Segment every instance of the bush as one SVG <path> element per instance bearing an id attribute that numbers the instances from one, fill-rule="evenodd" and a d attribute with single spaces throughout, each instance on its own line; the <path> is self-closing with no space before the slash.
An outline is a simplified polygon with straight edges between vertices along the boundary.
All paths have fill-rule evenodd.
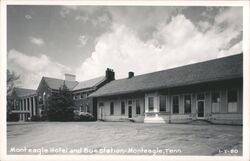
<path id="1" fill-rule="evenodd" d="M 19 121 L 19 117 L 17 113 L 7 113 L 7 121 L 13 121 L 14 122 Z"/>
<path id="2" fill-rule="evenodd" d="M 95 121 L 95 118 L 92 114 L 88 113 L 82 113 L 79 115 L 75 115 L 74 117 L 74 121 Z"/>
<path id="3" fill-rule="evenodd" d="M 48 111 L 48 117 L 49 121 L 73 121 L 74 119 L 74 114 L 73 109 L 72 109 L 56 110 L 52 109 Z"/>
<path id="4" fill-rule="evenodd" d="M 78 115 L 74 115 L 73 120 L 76 121 L 80 121 L 80 116 Z"/>
<path id="5" fill-rule="evenodd" d="M 47 119 L 45 117 L 41 117 L 36 115 L 31 117 L 31 121 L 45 121 Z"/>

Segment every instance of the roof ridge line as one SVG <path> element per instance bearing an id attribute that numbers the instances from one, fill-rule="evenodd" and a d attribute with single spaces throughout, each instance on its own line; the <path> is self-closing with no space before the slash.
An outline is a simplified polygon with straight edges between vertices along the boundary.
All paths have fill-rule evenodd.
<path id="1" fill-rule="evenodd" d="M 144 76 L 150 74 L 152 74 L 166 71 L 173 70 L 173 69 L 176 70 L 176 69 L 185 67 L 194 65 L 198 64 L 207 63 L 211 61 L 217 61 L 223 59 L 229 58 L 234 56 L 238 56 L 244 53 L 239 53 L 237 54 L 236 54 L 228 56 L 217 58 L 215 58 L 208 60 L 200 62 L 198 62 L 190 64 L 183 65 L 181 66 L 173 67 L 166 69 L 165 69 L 158 71 L 147 73 L 142 74 L 134 76 L 134 77 L 130 78 L 131 79 L 133 79 L 135 77 Z M 126 78 L 122 78 L 114 80 L 115 81 L 121 80 L 125 80 L 128 78 L 124 77 Z"/>

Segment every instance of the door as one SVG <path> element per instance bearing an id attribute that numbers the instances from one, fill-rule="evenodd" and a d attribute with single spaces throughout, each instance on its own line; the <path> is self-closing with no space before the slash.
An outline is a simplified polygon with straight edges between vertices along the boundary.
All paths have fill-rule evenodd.
<path id="1" fill-rule="evenodd" d="M 98 119 L 101 120 L 103 119 L 103 107 L 101 106 L 99 106 L 98 111 Z"/>
<path id="2" fill-rule="evenodd" d="M 132 118 L 132 106 L 129 106 L 128 109 L 128 118 Z"/>
<path id="3" fill-rule="evenodd" d="M 198 105 L 197 105 L 198 107 L 197 116 L 198 114 L 197 118 L 200 119 L 204 118 L 204 101 L 198 101 Z"/>

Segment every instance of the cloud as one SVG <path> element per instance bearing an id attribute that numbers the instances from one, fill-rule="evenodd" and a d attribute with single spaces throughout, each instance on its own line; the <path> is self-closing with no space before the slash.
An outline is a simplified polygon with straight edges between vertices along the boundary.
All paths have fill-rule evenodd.
<path id="1" fill-rule="evenodd" d="M 233 26 L 235 30 L 239 30 L 242 31 L 243 27 L 242 28 L 243 24 L 243 8 L 241 7 L 229 7 L 231 8 L 227 8 L 221 11 L 222 12 L 215 17 L 215 22 L 218 24 L 223 24 Z"/>
<path id="2" fill-rule="evenodd" d="M 42 77 L 43 76 L 45 76 L 57 78 L 62 78 L 62 80 L 65 73 L 70 73 L 71 69 L 63 65 L 52 60 L 47 56 L 46 55 L 36 56 L 29 56 L 14 49 L 13 49 L 8 52 L 7 59 L 7 68 L 14 71 L 19 75 L 21 76 L 20 79 L 21 83 L 20 85 L 26 88 L 30 88 L 35 89 L 37 88 Z"/>
<path id="3" fill-rule="evenodd" d="M 84 23 L 86 23 L 89 19 L 88 15 L 83 15 L 85 16 L 81 15 L 77 15 L 75 18 L 76 21 L 80 21 Z"/>
<path id="4" fill-rule="evenodd" d="M 85 46 L 89 38 L 88 36 L 84 35 L 80 35 L 79 38 L 79 40 L 81 44 L 81 46 Z"/>
<path id="5" fill-rule="evenodd" d="M 25 14 L 25 18 L 28 20 L 31 20 L 32 18 L 32 16 L 27 14 L 26 16 Z"/>
<path id="6" fill-rule="evenodd" d="M 40 46 L 44 45 L 44 40 L 41 38 L 30 36 L 32 37 L 29 37 L 30 42 L 36 45 Z"/>
<path id="7" fill-rule="evenodd" d="M 108 11 L 111 13 L 112 17 L 115 22 L 120 24 L 124 24 L 131 29 L 137 32 L 139 37 L 143 40 L 147 40 L 151 38 L 152 34 L 156 29 L 156 28 L 159 24 L 160 23 L 168 21 L 171 16 L 180 12 L 187 7 L 174 7 L 156 6 L 158 7 L 152 6 L 145 6 L 141 7 L 135 6 L 123 6 L 121 7 L 108 7 Z"/>
<path id="8" fill-rule="evenodd" d="M 83 80 L 88 79 L 102 75 L 104 75 L 106 68 L 113 68 L 116 73 L 116 78 L 120 78 L 127 77 L 127 73 L 130 71 L 134 71 L 136 75 L 142 74 L 155 71 L 162 70 L 188 64 L 207 60 L 229 55 L 236 54 L 242 51 L 242 43 L 238 43 L 233 46 L 229 45 L 231 40 L 239 36 L 241 32 L 241 22 L 229 16 L 224 16 L 228 13 L 240 12 L 242 10 L 236 9 L 238 10 L 222 10 L 215 18 L 216 20 L 213 25 L 202 22 L 200 26 L 196 26 L 182 14 L 174 15 L 168 22 L 164 21 L 156 26 L 156 30 L 153 34 L 152 38 L 146 41 L 142 41 L 139 37 L 137 32 L 132 28 L 126 25 L 119 23 L 112 23 L 111 31 L 100 36 L 97 40 L 95 50 L 90 57 L 83 62 L 81 66 L 76 72 L 80 79 L 78 80 Z M 234 21 L 234 20 L 239 22 L 233 22 L 223 26 L 222 23 Z M 203 27 L 203 31 L 199 30 L 199 27 Z"/>
<path id="9" fill-rule="evenodd" d="M 199 21 L 198 24 L 198 26 L 201 30 L 203 32 L 207 31 L 211 26 L 211 24 L 209 22 L 205 21 Z"/>
<path id="10" fill-rule="evenodd" d="M 109 15 L 105 14 L 98 16 L 93 19 L 92 18 L 92 23 L 94 27 L 104 27 L 102 28 L 109 26 L 111 23 L 111 17 Z"/>
<path id="11" fill-rule="evenodd" d="M 240 42 L 234 45 L 230 48 L 226 50 L 221 50 L 218 55 L 218 57 L 223 57 L 229 55 L 231 55 L 237 53 L 241 53 L 242 51 L 242 44 L 243 46 L 242 41 L 240 41 Z"/>
<path id="12" fill-rule="evenodd" d="M 65 18 L 70 12 L 71 8 L 66 7 L 62 7 L 59 13 L 62 18 Z"/>

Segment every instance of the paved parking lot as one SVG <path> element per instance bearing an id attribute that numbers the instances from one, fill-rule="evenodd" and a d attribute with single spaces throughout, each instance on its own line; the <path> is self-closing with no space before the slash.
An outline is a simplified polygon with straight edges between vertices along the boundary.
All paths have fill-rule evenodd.
<path id="1" fill-rule="evenodd" d="M 153 154 L 164 155 L 242 155 L 242 126 L 214 125 L 201 125 L 179 124 L 150 124 L 123 122 L 33 122 L 29 123 L 8 123 L 7 128 L 7 146 L 8 154 L 93 154 L 138 154 L 151 155 Z"/>

